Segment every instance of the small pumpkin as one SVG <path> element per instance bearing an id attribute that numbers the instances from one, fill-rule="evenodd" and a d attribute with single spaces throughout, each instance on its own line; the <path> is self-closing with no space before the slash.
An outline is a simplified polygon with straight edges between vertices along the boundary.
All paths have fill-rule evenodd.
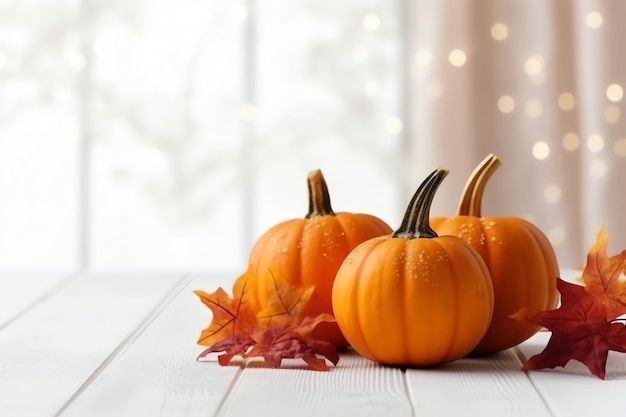
<path id="1" fill-rule="evenodd" d="M 432 227 L 441 235 L 452 235 L 460 237 L 473 246 L 485 261 L 490 272 L 494 287 L 495 301 L 493 318 L 489 329 L 483 339 L 475 349 L 475 353 L 489 353 L 513 347 L 535 334 L 540 328 L 539 326 L 523 324 L 509 317 L 523 307 L 540 310 L 546 310 L 554 308 L 557 302 L 556 282 L 559 271 L 557 260 L 552 246 L 542 231 L 531 223 L 519 217 L 507 216 L 481 216 L 482 197 L 488 180 L 501 163 L 495 155 L 489 154 L 476 168 L 466 183 L 456 216 L 448 218 L 431 218 Z"/>
<path id="2" fill-rule="evenodd" d="M 344 259 L 355 246 L 371 238 L 392 233 L 392 228 L 379 217 L 363 213 L 333 212 L 328 187 L 320 169 L 310 172 L 307 179 L 308 188 L 309 210 L 304 218 L 286 220 L 270 228 L 257 240 L 251 251 L 246 273 L 249 287 L 254 293 L 254 298 L 260 307 L 265 306 L 270 295 L 274 292 L 276 283 L 282 281 L 297 287 L 315 287 L 303 313 L 305 315 L 315 316 L 322 313 L 333 314 L 331 298 L 332 286 L 336 273 Z M 312 335 L 315 338 L 328 341 L 340 347 L 346 347 L 347 343 L 336 323 L 323 323 L 318 325 Z"/>
<path id="3" fill-rule="evenodd" d="M 439 236 L 429 227 L 429 212 L 435 192 L 448 171 L 438 168 L 421 184 L 409 204 L 401 225 L 393 234 L 371 239 L 356 247 L 344 261 L 336 276 L 332 296 L 335 319 L 352 347 L 362 355 L 379 363 L 394 365 L 428 366 L 452 361 L 468 354 L 482 338 L 489 325 L 493 308 L 493 289 L 487 268 L 481 257 L 469 244 L 456 236 Z"/>

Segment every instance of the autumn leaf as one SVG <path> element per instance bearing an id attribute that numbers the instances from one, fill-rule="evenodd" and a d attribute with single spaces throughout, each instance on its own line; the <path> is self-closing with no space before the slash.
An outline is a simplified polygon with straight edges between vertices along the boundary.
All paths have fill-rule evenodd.
<path id="1" fill-rule="evenodd" d="M 253 307 L 245 280 L 238 280 L 234 287 L 234 296 L 231 298 L 225 290 L 220 287 L 214 292 L 209 294 L 201 290 L 194 291 L 195 294 L 199 296 L 201 301 L 210 309 L 213 314 L 210 325 L 202 331 L 197 343 L 206 346 L 210 346 L 239 333 L 250 333 L 255 329 L 258 313 Z"/>
<path id="2" fill-rule="evenodd" d="M 557 288 L 561 295 L 561 303 L 558 309 L 540 312 L 521 311 L 515 314 L 513 318 L 543 326 L 553 333 L 545 349 L 540 353 L 530 358 L 523 366 L 522 370 L 549 368 L 564 366 L 572 359 L 580 361 L 595 375 L 604 380 L 606 373 L 606 364 L 609 350 L 626 352 L 626 328 L 623 321 L 617 319 L 626 312 L 626 251 L 611 257 L 607 256 L 608 235 L 604 227 L 602 227 L 588 253 L 587 262 L 580 281 L 583 285 L 568 283 L 560 279 L 557 280 Z"/>
<path id="3" fill-rule="evenodd" d="M 605 368 L 609 350 L 626 352 L 626 327 L 620 322 L 606 320 L 606 310 L 604 304 L 586 291 L 585 287 L 564 281 L 559 278 L 557 282 L 557 287 L 561 295 L 561 304 L 558 309 L 532 313 L 525 310 L 516 313 L 513 317 L 546 327 L 552 334 L 546 348 L 540 353 L 531 357 L 524 365 L 522 369 L 526 371 L 531 369 L 552 368 L 559 366 L 563 367 L 572 359 L 582 362 L 592 373 L 604 380 L 606 372 Z"/>
<path id="4" fill-rule="evenodd" d="M 262 357 L 269 367 L 280 367 L 283 359 L 301 358 L 312 369 L 326 372 L 329 368 L 324 358 L 330 360 L 335 366 L 339 359 L 335 344 L 309 338 L 310 332 L 320 323 L 334 319 L 330 315 L 323 314 L 313 318 L 307 317 L 303 320 L 301 325 L 290 324 L 286 322 L 259 328 L 251 334 L 243 333 L 233 335 L 222 341 L 210 347 L 200 354 L 199 358 L 215 352 L 223 352 L 218 358 L 219 363 L 223 366 L 229 363 L 236 355 L 243 358 Z"/>
<path id="5" fill-rule="evenodd" d="M 604 305 L 606 310 L 605 318 L 610 321 L 626 313 L 626 249 L 617 255 L 609 257 L 607 254 L 608 235 L 604 226 L 598 232 L 596 239 L 587 256 L 587 262 L 582 274 L 582 280 L 586 287 L 587 292 L 598 298 L 598 301 Z"/>
<path id="6" fill-rule="evenodd" d="M 312 294 L 315 287 L 311 286 L 304 288 L 295 287 L 283 281 L 279 282 L 274 278 L 274 291 L 267 302 L 267 306 L 260 311 L 257 315 L 257 324 L 261 326 L 267 326 L 282 322 L 297 324 L 302 320 L 304 310 Z"/>
<path id="7" fill-rule="evenodd" d="M 301 358 L 314 370 L 329 370 L 324 357 L 336 364 L 339 359 L 336 346 L 330 343 L 312 338 L 311 333 L 317 325 L 323 322 L 333 322 L 334 318 L 328 314 L 321 314 L 316 317 L 304 316 L 305 308 L 314 290 L 313 286 L 305 288 L 295 287 L 283 281 L 274 280 L 274 292 L 270 295 L 266 306 L 260 311 L 248 286 L 248 279 L 254 278 L 244 274 L 234 282 L 232 299 L 221 287 L 211 294 L 199 290 L 194 291 L 213 314 L 211 322 L 207 328 L 202 331 L 198 344 L 209 346 L 196 359 L 201 359 L 214 352 L 223 352 L 218 357 L 219 364 L 223 366 L 229 364 L 234 357 L 263 357 L 269 366 L 276 367 L 281 365 L 283 358 Z"/>

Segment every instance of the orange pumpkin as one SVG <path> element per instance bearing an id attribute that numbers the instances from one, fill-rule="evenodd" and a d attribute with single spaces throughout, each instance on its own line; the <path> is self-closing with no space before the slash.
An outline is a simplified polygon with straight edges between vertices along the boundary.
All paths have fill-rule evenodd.
<path id="1" fill-rule="evenodd" d="M 332 296 L 335 319 L 352 347 L 362 355 L 376 362 L 393 365 L 427 366 L 452 361 L 468 354 L 482 338 L 489 325 L 493 308 L 493 289 L 486 265 L 477 252 L 462 239 L 452 236 L 439 236 L 429 227 L 429 211 L 435 191 L 448 171 L 439 168 L 430 175 L 418 189 L 410 203 L 400 227 L 393 234 L 371 239 L 356 247 L 343 263 L 336 276 Z"/>
<path id="2" fill-rule="evenodd" d="M 308 174 L 309 210 L 305 218 L 288 220 L 280 223 L 267 230 L 257 241 L 251 251 L 246 273 L 257 303 L 261 307 L 266 305 L 269 296 L 274 292 L 276 282 L 284 281 L 294 286 L 303 287 L 314 286 L 314 290 L 303 314 L 315 316 L 321 313 L 332 313 L 331 291 L 335 275 L 341 264 L 350 251 L 359 244 L 371 238 L 392 233 L 390 226 L 379 218 L 369 214 L 340 212 L 333 212 L 326 182 L 320 170 L 316 170 Z M 339 347 L 346 347 L 347 343 L 336 323 L 322 323 L 314 330 L 313 337 L 333 343 Z"/>
<path id="3" fill-rule="evenodd" d="M 540 310 L 546 310 L 554 308 L 557 302 L 556 280 L 559 272 L 556 256 L 550 242 L 540 229 L 524 219 L 516 217 L 481 217 L 482 198 L 487 181 L 501 163 L 495 155 L 489 155 L 475 170 L 468 180 L 458 210 L 458 215 L 450 218 L 431 218 L 432 227 L 441 235 L 452 235 L 460 237 L 473 246 L 485 261 L 490 272 L 494 287 L 495 301 L 494 312 L 491 325 L 485 336 L 474 351 L 480 353 L 494 352 L 515 346 L 535 334 L 540 328 L 534 325 L 523 324 L 509 317 L 523 307 Z"/>

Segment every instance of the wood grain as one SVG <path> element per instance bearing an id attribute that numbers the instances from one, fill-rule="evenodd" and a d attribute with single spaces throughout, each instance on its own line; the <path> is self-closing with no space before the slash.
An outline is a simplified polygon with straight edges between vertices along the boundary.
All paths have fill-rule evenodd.
<path id="1" fill-rule="evenodd" d="M 0 331 L 0 409 L 3 415 L 32 417 L 31 416 L 53 416 L 80 388 L 100 366 L 162 301 L 181 279 L 181 274 L 114 275 L 82 275 L 43 300 Z"/>
<path id="2" fill-rule="evenodd" d="M 197 362 L 196 358 L 203 349 L 195 344 L 200 332 L 209 322 L 211 316 L 209 311 L 192 292 L 195 288 L 211 292 L 219 285 L 224 283 L 209 277 L 198 277 L 184 287 L 177 296 L 145 330 L 105 369 L 63 411 L 62 416 L 117 416 L 210 416 L 217 411 L 232 383 L 241 371 L 239 366 L 220 367 L 216 362 Z"/>
<path id="3" fill-rule="evenodd" d="M 527 372 L 531 381 L 543 397 L 556 416 L 579 417 L 599 416 L 606 417 L 622 417 L 626 415 L 626 407 L 622 399 L 626 390 L 626 354 L 614 352 L 609 352 L 606 380 L 602 380 L 592 375 L 584 365 L 576 361 L 571 361 L 563 368 L 559 367 L 551 370 L 535 370 Z M 551 332 L 541 332 L 517 348 L 521 354 L 523 358 L 528 358 L 542 351 L 546 345 L 551 335 Z"/>
<path id="4" fill-rule="evenodd" d="M 275 417 L 282 416 L 322 416 L 326 417 L 363 416 L 411 416 L 412 412 L 405 387 L 403 375 L 400 369 L 380 366 L 354 353 L 346 353 L 341 355 L 340 361 L 337 367 L 328 372 L 306 370 L 302 361 L 289 361 L 280 369 L 271 369 L 264 367 L 262 363 L 252 362 L 243 371 L 236 385 L 226 400 L 218 416 L 270 415 Z"/>
<path id="5" fill-rule="evenodd" d="M 429 369 L 409 369 L 406 373 L 411 396 L 417 415 L 434 416 L 454 416 L 458 415 L 483 417 L 488 416 L 500 417 L 515 416 L 551 416 L 550 412 L 525 374 L 520 371 L 521 363 L 514 350 L 507 350 L 493 355 L 461 359 L 449 364 Z"/>
<path id="6" fill-rule="evenodd" d="M 76 275 L 69 272 L 30 272 L 8 271 L 0 271 L 0 330 L 35 305 L 51 295 Z"/>

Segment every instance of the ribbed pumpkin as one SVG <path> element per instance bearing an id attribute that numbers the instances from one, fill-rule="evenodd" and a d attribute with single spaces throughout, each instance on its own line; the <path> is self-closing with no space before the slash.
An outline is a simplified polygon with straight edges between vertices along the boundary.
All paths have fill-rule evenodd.
<path id="1" fill-rule="evenodd" d="M 261 308 L 266 305 L 269 295 L 273 293 L 277 282 L 286 282 L 297 287 L 316 286 L 303 314 L 315 316 L 321 313 L 332 313 L 331 291 L 336 273 L 346 256 L 359 244 L 371 238 L 392 233 L 391 227 L 378 217 L 363 213 L 334 212 L 332 208 L 327 184 L 321 170 L 315 170 L 308 175 L 309 209 L 305 218 L 287 220 L 272 227 L 261 236 L 252 248 L 246 273 L 249 287 L 254 292 L 256 301 Z M 336 323 L 322 323 L 314 330 L 313 337 L 333 343 L 339 347 L 346 347 L 347 343 Z"/>
<path id="2" fill-rule="evenodd" d="M 500 160 L 492 154 L 486 157 L 473 172 L 467 182 L 460 202 L 457 216 L 449 218 L 431 218 L 431 226 L 441 235 L 452 235 L 460 237 L 473 246 L 486 262 L 493 282 L 495 298 L 494 313 L 490 327 L 485 336 L 474 351 L 478 353 L 489 353 L 513 347 L 535 334 L 540 328 L 534 325 L 522 324 L 509 316 L 524 307 L 540 310 L 552 309 L 556 306 L 557 298 L 556 280 L 559 272 L 556 256 L 550 242 L 540 229 L 524 219 L 518 217 L 494 216 L 482 217 L 481 212 L 482 198 L 487 182 L 493 173 L 500 165 Z"/>
<path id="3" fill-rule="evenodd" d="M 428 366 L 452 361 L 464 356 L 474 348 L 484 335 L 489 325 L 493 308 L 493 289 L 486 265 L 477 252 L 462 239 L 452 236 L 439 236 L 429 227 L 429 211 L 435 191 L 448 172 L 438 169 L 429 176 L 418 189 L 410 203 L 399 229 L 392 234 L 369 240 L 356 247 L 343 263 L 336 276 L 332 296 L 335 318 L 352 347 L 362 355 L 376 362 L 393 365 Z"/>

